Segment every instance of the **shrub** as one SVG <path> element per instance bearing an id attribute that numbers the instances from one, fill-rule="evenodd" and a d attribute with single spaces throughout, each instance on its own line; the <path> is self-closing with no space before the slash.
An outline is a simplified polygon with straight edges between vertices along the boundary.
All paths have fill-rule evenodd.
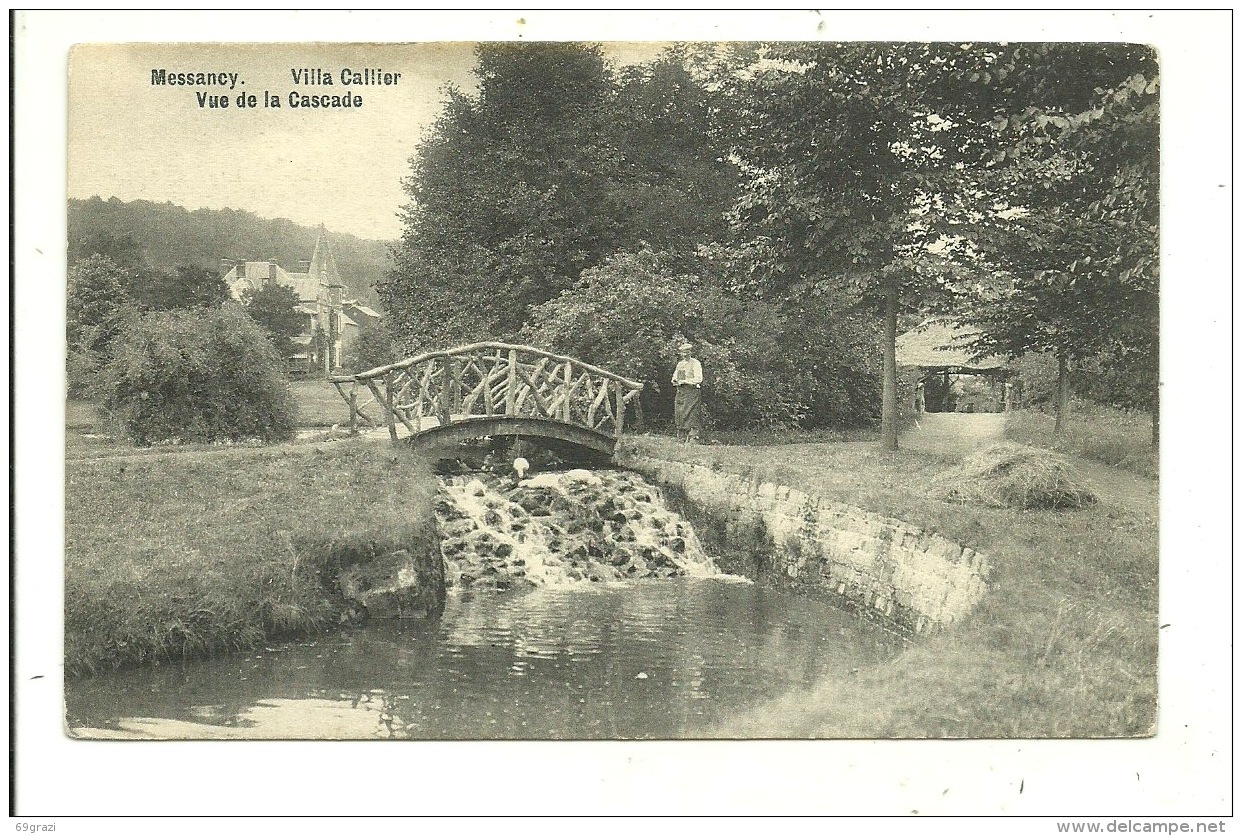
<path id="1" fill-rule="evenodd" d="M 703 364 L 705 413 L 717 427 L 793 426 L 806 408 L 797 385 L 785 386 L 793 374 L 779 347 L 784 320 L 773 304 L 738 299 L 693 275 L 675 275 L 658 254 L 646 251 L 616 255 L 603 266 L 585 271 L 581 284 L 536 309 L 523 337 L 532 342 L 584 360 L 646 383 L 642 398 L 646 416 L 656 419 L 672 416 L 673 390 L 669 380 L 677 361 L 677 344 L 686 338 L 695 344 L 695 355 Z"/>
<path id="2" fill-rule="evenodd" d="M 256 439 L 269 442 L 290 437 L 296 414 L 281 360 L 263 330 L 234 305 L 218 308 L 154 312 L 132 318 L 114 343 L 112 357 L 103 374 L 104 405 L 132 441 L 143 446 L 162 441 L 210 442 Z"/>
<path id="3" fill-rule="evenodd" d="M 388 365 L 402 358 L 402 352 L 383 324 L 373 324 L 363 327 L 355 340 L 345 350 L 345 366 L 356 373 Z"/>
<path id="4" fill-rule="evenodd" d="M 1097 497 L 1081 480 L 1062 456 L 1046 450 L 1009 443 L 1000 443 L 986 448 L 963 461 L 960 465 L 938 476 L 932 490 L 932 496 L 941 499 L 999 507 L 1026 508 L 1081 508 L 1096 503 Z"/>

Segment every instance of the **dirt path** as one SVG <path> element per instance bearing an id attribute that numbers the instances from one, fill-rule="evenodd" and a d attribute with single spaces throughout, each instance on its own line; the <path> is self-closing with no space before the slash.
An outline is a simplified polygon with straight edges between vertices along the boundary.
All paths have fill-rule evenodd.
<path id="1" fill-rule="evenodd" d="M 900 440 L 901 448 L 914 451 L 951 456 L 965 455 L 980 447 L 1003 440 L 1006 415 L 1002 413 L 924 413 L 916 427 L 908 431 Z"/>
<path id="2" fill-rule="evenodd" d="M 902 449 L 947 456 L 964 456 L 981 447 L 1004 440 L 1005 417 L 1004 413 L 925 413 L 918 425 L 904 434 L 900 441 Z M 1094 461 L 1069 454 L 1062 454 L 1071 462 L 1081 476 L 1097 494 L 1104 505 L 1123 508 L 1155 516 L 1158 512 L 1159 486 L 1157 481 Z"/>
<path id="3" fill-rule="evenodd" d="M 1158 516 L 1159 500 L 1159 485 L 1158 481 L 1111 467 L 1102 463 L 1074 456 L 1067 455 L 1079 473 L 1095 491 L 1102 505 L 1123 508 L 1154 517 Z"/>

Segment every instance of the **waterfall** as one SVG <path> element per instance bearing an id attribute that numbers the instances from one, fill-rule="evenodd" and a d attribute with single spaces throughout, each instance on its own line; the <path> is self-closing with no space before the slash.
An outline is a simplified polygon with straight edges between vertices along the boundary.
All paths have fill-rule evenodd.
<path id="1" fill-rule="evenodd" d="M 500 589 L 682 577 L 706 577 L 720 574 L 702 548 L 690 524 L 665 507 L 658 490 L 633 472 L 573 470 L 540 474 L 523 480 L 488 474 L 442 477 L 436 510 L 449 589 Z"/>

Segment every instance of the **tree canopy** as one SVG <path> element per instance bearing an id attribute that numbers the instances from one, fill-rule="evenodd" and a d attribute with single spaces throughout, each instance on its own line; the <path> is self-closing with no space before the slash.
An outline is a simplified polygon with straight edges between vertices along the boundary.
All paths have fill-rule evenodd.
<path id="1" fill-rule="evenodd" d="M 482 45 L 478 49 L 479 92 L 474 96 L 450 90 L 442 116 L 421 145 L 405 188 L 412 201 L 405 210 L 406 231 L 395 253 L 397 267 L 379 290 L 397 335 L 409 342 L 454 342 L 481 332 L 497 337 L 514 336 L 529 319 L 533 309 L 575 284 L 583 270 L 599 265 L 613 253 L 650 244 L 660 249 L 691 248 L 717 231 L 728 200 L 730 171 L 711 144 L 715 134 L 704 129 L 705 93 L 679 61 L 667 60 L 627 72 L 620 81 L 594 45 L 549 43 Z"/>
<path id="2" fill-rule="evenodd" d="M 409 349 L 525 333 L 561 351 L 578 351 L 660 380 L 677 329 L 663 306 L 700 310 L 706 364 L 724 373 L 751 368 L 767 343 L 782 363 L 774 410 L 755 404 L 752 421 L 837 422 L 875 415 L 875 394 L 882 391 L 882 439 L 896 447 L 896 326 L 899 318 L 951 311 L 981 328 L 980 349 L 1012 353 L 1067 350 L 1080 363 L 1132 363 L 1154 374 L 1158 327 L 1158 72 L 1151 49 L 1121 44 L 784 43 L 729 46 L 679 45 L 646 64 L 616 70 L 590 44 L 503 44 L 478 47 L 478 93 L 448 90 L 442 115 L 418 148 L 407 183 L 406 232 L 394 253 L 397 266 L 380 289 L 395 337 Z M 727 340 L 705 324 L 713 316 L 733 325 Z M 715 410 L 743 423 L 740 409 Z M 799 394 L 787 396 L 782 384 L 793 379 Z"/>
<path id="3" fill-rule="evenodd" d="M 303 317 L 295 310 L 299 303 L 298 295 L 292 288 L 269 280 L 256 290 L 249 290 L 244 293 L 241 301 L 247 315 L 262 327 L 269 340 L 280 356 L 286 357 L 293 353 L 292 339 L 303 332 Z"/>
<path id="4" fill-rule="evenodd" d="M 995 120 L 998 149 L 988 178 L 993 189 L 1009 196 L 1003 211 L 988 218 L 976 237 L 988 259 L 1014 277 L 1009 291 L 985 293 L 972 301 L 971 314 L 981 331 L 978 349 L 1020 356 L 1030 351 L 1054 354 L 1060 366 L 1058 425 L 1062 427 L 1069 398 L 1069 372 L 1072 366 L 1105 364 L 1129 378 L 1131 394 L 1121 399 L 1156 411 L 1158 406 L 1159 310 L 1159 75 L 1151 48 L 1119 44 L 1049 46 L 1044 64 L 1026 65 L 1027 76 L 1042 68 L 1044 76 L 1030 81 L 1036 87 L 1070 91 L 1074 94 L 1047 100 Z M 1060 58 L 1077 57 L 1072 76 Z"/>

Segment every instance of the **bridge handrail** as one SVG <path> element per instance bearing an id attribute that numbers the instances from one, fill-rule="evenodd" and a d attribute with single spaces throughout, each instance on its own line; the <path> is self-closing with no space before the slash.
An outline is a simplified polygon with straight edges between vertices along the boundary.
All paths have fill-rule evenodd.
<path id="1" fill-rule="evenodd" d="M 447 349 L 441 349 L 428 352 L 384 366 L 351 375 L 329 377 L 331 383 L 342 383 L 379 378 L 390 372 L 408 368 L 434 358 L 461 355 L 483 350 L 492 350 L 517 351 L 534 354 L 562 363 L 571 363 L 593 374 L 597 374 L 615 381 L 633 390 L 643 390 L 644 384 L 627 378 L 572 357 L 556 354 L 530 346 L 497 342 L 483 342 Z"/>

